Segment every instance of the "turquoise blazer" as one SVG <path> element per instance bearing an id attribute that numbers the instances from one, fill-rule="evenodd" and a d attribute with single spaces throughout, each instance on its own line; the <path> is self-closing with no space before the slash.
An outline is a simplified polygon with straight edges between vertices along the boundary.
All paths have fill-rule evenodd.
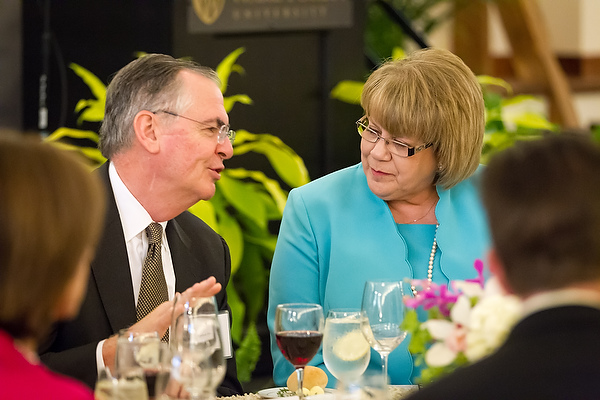
<path id="1" fill-rule="evenodd" d="M 271 351 L 274 364 L 273 378 L 277 385 L 285 386 L 287 378 L 293 371 L 293 367 L 282 355 L 276 344 L 274 330 L 274 315 L 277 304 L 296 302 L 315 303 L 322 305 L 326 317 L 329 308 L 360 308 L 364 283 L 368 280 L 401 280 L 414 277 L 413 268 L 407 260 L 405 239 L 400 235 L 387 203 L 372 193 L 360 163 L 320 178 L 290 192 L 284 212 L 270 274 L 268 315 L 267 321 L 271 334 Z M 449 280 L 475 278 L 477 274 L 473 266 L 475 259 L 484 260 L 490 245 L 486 216 L 479 197 L 478 184 L 482 166 L 473 176 L 448 190 L 438 187 L 439 200 L 435 210 L 439 226 L 437 234 L 439 267 L 434 268 L 433 281 L 446 284 Z M 413 362 L 407 348 L 408 338 L 390 354 L 389 363 L 390 384 L 412 384 Z M 325 370 L 330 377 L 328 387 L 334 387 L 337 380 L 326 370 L 320 350 L 310 363 Z M 377 353 L 372 353 L 371 363 L 380 368 L 381 363 Z"/>

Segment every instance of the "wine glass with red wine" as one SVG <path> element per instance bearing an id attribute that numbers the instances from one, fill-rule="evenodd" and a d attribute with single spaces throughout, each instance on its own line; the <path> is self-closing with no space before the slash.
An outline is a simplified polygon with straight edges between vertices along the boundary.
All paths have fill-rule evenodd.
<path id="1" fill-rule="evenodd" d="M 303 382 L 304 368 L 307 364 L 315 355 L 319 349 L 323 338 L 324 317 L 322 307 L 317 304 L 294 303 L 290 304 L 282 304 L 277 306 L 275 316 L 275 329 L 277 345 L 286 359 L 293 365 L 296 371 L 298 382 L 298 397 L 303 400 Z"/>

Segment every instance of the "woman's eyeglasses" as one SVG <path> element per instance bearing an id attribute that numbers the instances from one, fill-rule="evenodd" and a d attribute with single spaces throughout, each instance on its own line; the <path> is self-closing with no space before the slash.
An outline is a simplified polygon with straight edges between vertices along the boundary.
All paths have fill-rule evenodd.
<path id="1" fill-rule="evenodd" d="M 385 139 L 380 133 L 369 127 L 368 117 L 364 116 L 356 122 L 358 132 L 361 137 L 370 143 L 377 143 L 378 140 L 383 140 L 388 150 L 393 154 L 403 158 L 410 157 L 421 151 L 426 149 L 432 146 L 432 143 L 424 144 L 416 147 L 412 147 L 395 139 Z"/>

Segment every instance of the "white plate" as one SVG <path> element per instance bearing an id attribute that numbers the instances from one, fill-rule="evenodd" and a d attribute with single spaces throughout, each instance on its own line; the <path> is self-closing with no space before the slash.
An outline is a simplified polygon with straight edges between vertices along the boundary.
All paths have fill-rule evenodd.
<path id="1" fill-rule="evenodd" d="M 272 399 L 281 398 L 277 393 L 281 390 L 286 388 L 284 387 L 277 387 L 271 388 L 261 390 L 256 393 L 264 399 Z M 332 394 L 335 390 L 328 388 L 324 388 L 325 394 Z M 309 399 L 318 398 L 321 396 L 326 397 L 323 395 L 316 395 L 312 396 L 305 396 L 305 399 Z M 293 400 L 291 399 L 299 397 L 295 396 L 287 396 L 282 398 Z"/>

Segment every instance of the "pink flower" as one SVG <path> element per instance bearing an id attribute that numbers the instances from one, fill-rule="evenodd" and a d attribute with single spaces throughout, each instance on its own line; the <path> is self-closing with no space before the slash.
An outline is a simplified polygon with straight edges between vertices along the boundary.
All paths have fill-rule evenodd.
<path id="1" fill-rule="evenodd" d="M 417 295 L 414 298 L 406 297 L 405 302 L 406 306 L 415 309 L 421 305 L 426 311 L 434 307 L 438 307 L 441 313 L 446 316 L 450 316 L 450 308 L 457 300 L 459 295 L 450 291 L 446 285 L 439 285 L 434 283 L 430 283 L 424 280 L 414 280 L 413 285 L 419 290 Z M 424 285 L 427 289 L 423 290 Z"/>
<path id="2" fill-rule="evenodd" d="M 457 365 L 473 361 L 490 353 L 500 345 L 517 319 L 520 308 L 518 300 L 512 299 L 500 290 L 495 278 L 491 277 L 486 283 L 483 272 L 484 268 L 482 260 L 475 260 L 474 267 L 477 273 L 477 278 L 451 281 L 448 285 L 431 284 L 425 280 L 416 280 L 412 282 L 418 291 L 417 297 L 405 299 L 405 304 L 412 309 L 423 307 L 426 311 L 434 308 L 425 322 L 419 322 L 414 310 L 412 318 L 417 318 L 416 326 L 410 330 L 416 342 L 410 344 L 414 346 L 413 351 L 425 361 L 425 370 L 442 368 L 448 372 L 454 369 Z M 413 333 L 426 331 L 432 338 L 423 344 L 423 335 L 417 335 Z M 428 371 L 428 374 L 439 374 L 439 369 L 435 372 Z"/>
<path id="3" fill-rule="evenodd" d="M 485 279 L 483 275 L 484 264 L 483 264 L 482 260 L 478 259 L 476 259 L 474 263 L 474 267 L 475 269 L 478 273 L 478 277 L 474 279 L 467 279 L 464 281 L 469 282 L 477 283 L 482 287 L 480 288 L 484 288 L 485 283 Z"/>
<path id="4" fill-rule="evenodd" d="M 467 329 L 463 326 L 457 325 L 448 337 L 446 337 L 445 342 L 446 346 L 454 353 L 464 352 L 467 348 L 467 339 L 466 341 L 467 333 Z"/>

